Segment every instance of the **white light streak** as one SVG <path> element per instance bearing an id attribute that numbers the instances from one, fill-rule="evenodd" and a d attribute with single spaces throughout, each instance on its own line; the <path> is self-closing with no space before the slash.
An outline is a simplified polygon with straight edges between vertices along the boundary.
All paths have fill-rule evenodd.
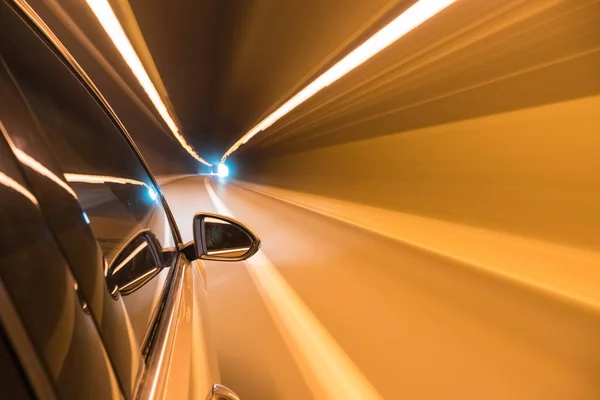
<path id="1" fill-rule="evenodd" d="M 200 157 L 184 138 L 161 98 L 157 90 L 144 67 L 107 0 L 87 0 L 88 4 L 104 29 L 148 96 L 155 107 L 175 137 L 183 148 L 194 158 L 207 166 L 212 165 Z"/>
<path id="2" fill-rule="evenodd" d="M 66 181 L 71 182 L 98 184 L 112 183 L 119 184 L 128 184 L 140 186 L 147 188 L 148 194 L 153 201 L 157 201 L 158 195 L 156 189 L 141 181 L 133 179 L 112 176 L 98 175 L 79 174 L 71 173 L 66 173 L 64 174 Z"/>
<path id="3" fill-rule="evenodd" d="M 46 167 L 32 157 L 21 150 L 14 147 L 15 154 L 20 161 L 24 164 L 28 166 L 40 174 L 46 177 L 52 181 L 57 184 L 66 191 L 77 200 L 77 195 L 70 186 L 59 177 L 51 171 Z"/>
<path id="4" fill-rule="evenodd" d="M 66 180 L 69 182 L 90 183 L 94 184 L 103 183 L 130 184 L 144 186 L 149 189 L 151 189 L 149 185 L 141 181 L 128 178 L 100 175 L 77 174 L 73 173 L 65 173 L 64 175 Z"/>
<path id="5" fill-rule="evenodd" d="M 221 160 L 223 162 L 235 151 L 258 133 L 266 129 L 278 120 L 324 88 L 333 83 L 387 47 L 412 30 L 456 1 L 457 0 L 420 0 L 383 28 L 376 33 L 321 75 L 260 122 L 238 140 L 226 151 Z"/>
<path id="6" fill-rule="evenodd" d="M 17 182 L 5 174 L 0 171 L 0 183 L 7 187 L 12 189 L 19 193 L 25 197 L 37 206 L 40 206 L 35 196 L 28 190 L 22 185 Z"/>

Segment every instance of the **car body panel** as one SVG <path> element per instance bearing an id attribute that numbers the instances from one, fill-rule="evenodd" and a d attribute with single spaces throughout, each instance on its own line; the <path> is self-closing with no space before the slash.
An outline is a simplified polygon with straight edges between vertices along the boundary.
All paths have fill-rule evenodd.
<path id="1" fill-rule="evenodd" d="M 100 336 L 85 302 L 80 295 L 78 284 L 72 275 L 52 233 L 48 228 L 40 207 L 40 203 L 22 173 L 22 168 L 6 139 L 4 128 L 0 140 L 0 224 L 0 253 L 0 284 L 2 293 L 3 311 L 0 320 L 9 337 L 13 343 L 21 339 L 27 341 L 39 363 L 39 369 L 29 378 L 33 382 L 51 382 L 42 389 L 44 393 L 66 399 L 116 399 L 121 397 L 121 392 Z M 21 327 L 27 334 L 27 338 L 14 337 Z M 11 316 L 10 309 L 16 312 Z M 45 374 L 45 378 L 38 375 Z"/>
<path id="2" fill-rule="evenodd" d="M 39 297 L 25 291 L 14 291 L 17 286 L 9 277 L 0 276 L 15 304 L 16 314 L 23 317 L 23 326 L 36 351 L 35 359 L 41 359 L 40 373 L 51 388 L 44 398 L 54 395 L 59 398 L 208 398 L 211 394 L 213 385 L 219 381 L 218 366 L 214 346 L 208 346 L 210 334 L 206 321 L 207 314 L 205 274 L 201 262 L 190 263 L 183 255 L 173 258 L 164 270 L 139 291 L 125 297 L 110 294 L 103 274 L 107 264 L 83 208 L 88 200 L 74 183 L 65 181 L 61 164 L 43 132 L 50 124 L 40 122 L 38 109 L 29 102 L 43 88 L 38 85 L 24 91 L 28 76 L 20 67 L 39 68 L 42 63 L 48 80 L 68 69 L 120 133 L 132 150 L 132 156 L 148 174 L 147 187 L 153 187 L 164 212 L 163 216 L 149 216 L 144 224 L 163 236 L 171 235 L 171 241 L 164 241 L 162 246 L 171 245 L 175 249 L 182 245 L 179 233 L 161 192 L 137 149 L 125 129 L 84 72 L 24 1 L 0 1 L 0 36 L 3 61 L 0 70 L 0 120 L 4 125 L 4 151 L 13 155 L 2 159 L 2 171 L 11 159 L 11 173 L 35 202 L 16 191 L 21 202 L 14 201 L 15 189 L 0 186 L 0 192 L 9 191 L 1 212 L 26 207 L 19 213 L 15 212 L 0 232 L 3 249 L 20 244 L 21 263 L 40 268 L 37 255 L 43 255 L 49 266 L 46 272 L 54 271 L 52 276 L 41 274 L 34 280 L 39 287 Z M 30 52 L 53 51 L 54 61 L 29 62 L 22 52 L 24 39 Z M 6 239 L 7 229 L 21 215 L 25 224 L 18 243 Z M 131 326 L 139 317 L 148 327 L 147 335 L 134 335 Z M 44 302 L 45 319 L 30 309 L 32 299 Z M 148 305 L 156 312 L 136 314 L 135 309 L 138 304 Z M 35 331 L 35 324 L 46 320 L 50 327 Z M 27 242 L 28 235 L 41 237 L 39 244 Z M 37 251 L 30 254 L 22 252 L 33 247 Z"/>
<path id="3" fill-rule="evenodd" d="M 114 299 L 109 293 L 103 273 L 104 259 L 94 236 L 83 216 L 83 211 L 73 194 L 73 190 L 69 191 L 62 185 L 57 184 L 56 180 L 62 180 L 62 172 L 51 149 L 47 146 L 30 110 L 15 82 L 19 78 L 11 77 L 5 69 L 0 74 L 0 82 L 2 93 L 1 119 L 15 152 L 23 167 L 24 174 L 39 202 L 40 210 L 54 236 L 87 303 L 92 316 L 101 333 L 113 366 L 117 370 L 124 387 L 126 396 L 131 397 L 136 389 L 135 385 L 143 371 L 143 365 L 139 344 L 135 341 L 128 316 L 123 310 L 122 299 Z M 30 52 L 40 51 L 34 45 L 45 46 L 16 15 L 3 11 L 0 17 L 2 49 L 3 59 L 8 68 L 17 66 L 11 63 L 13 54 L 18 52 L 18 47 L 9 48 L 14 41 L 6 40 L 7 29 L 20 37 L 19 46 L 26 43 Z M 13 74 L 16 68 L 10 68 Z"/>

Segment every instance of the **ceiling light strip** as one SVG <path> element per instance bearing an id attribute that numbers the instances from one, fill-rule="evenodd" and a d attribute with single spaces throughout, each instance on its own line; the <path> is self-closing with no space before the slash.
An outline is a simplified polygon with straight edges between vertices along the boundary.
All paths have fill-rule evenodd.
<path id="1" fill-rule="evenodd" d="M 142 63 L 135 51 L 107 0 L 87 0 L 88 4 L 104 29 L 135 76 L 157 110 L 175 137 L 183 148 L 193 157 L 200 162 L 208 166 L 212 165 L 200 157 L 184 138 L 156 89 Z"/>
<path id="2" fill-rule="evenodd" d="M 420 0 L 383 28 L 376 33 L 321 75 L 255 126 L 231 146 L 220 160 L 224 162 L 226 158 L 258 133 L 266 129 L 278 120 L 324 88 L 333 83 L 393 43 L 406 34 L 456 1 L 457 0 Z"/>

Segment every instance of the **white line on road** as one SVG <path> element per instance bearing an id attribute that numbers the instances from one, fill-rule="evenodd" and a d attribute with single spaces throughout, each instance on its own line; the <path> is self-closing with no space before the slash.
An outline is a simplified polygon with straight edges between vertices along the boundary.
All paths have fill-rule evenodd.
<path id="1" fill-rule="evenodd" d="M 316 399 L 379 400 L 381 396 L 304 303 L 289 285 L 261 250 L 251 258 L 245 262 L 249 273 L 266 305 L 268 310 L 311 391 Z M 233 218 L 232 214 L 214 191 L 206 177 L 205 184 L 208 193 L 216 209 L 220 213 Z"/>

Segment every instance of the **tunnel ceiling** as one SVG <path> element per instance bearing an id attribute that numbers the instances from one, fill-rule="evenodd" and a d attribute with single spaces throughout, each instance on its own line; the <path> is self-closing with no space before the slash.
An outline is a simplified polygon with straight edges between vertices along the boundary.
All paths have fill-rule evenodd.
<path id="1" fill-rule="evenodd" d="M 495 0 L 484 1 L 461 0 L 397 42 L 374 59 L 319 94 L 251 141 L 238 152 L 267 149 L 278 153 L 334 144 L 565 100 L 597 93 L 600 89 L 594 70 L 598 62 L 600 14 L 599 2 L 590 0 L 561 1 L 544 3 Z M 371 34 L 411 5 L 415 1 L 357 0 L 308 1 L 304 0 L 219 0 L 189 1 L 131 0 L 132 7 L 185 132 L 202 155 L 219 156 L 239 137 L 296 91 Z"/>
<path id="2" fill-rule="evenodd" d="M 349 38 L 386 10 L 387 0 L 343 0 L 317 1 L 295 0 L 210 0 L 198 1 L 178 0 L 166 2 L 161 0 L 131 0 L 131 6 L 186 134 L 201 154 L 219 156 L 237 139 L 302 84 L 330 57 L 334 57 Z"/>
<path id="3" fill-rule="evenodd" d="M 459 0 L 449 8 L 395 43 L 379 55 L 333 85 L 324 90 L 241 148 L 235 155 L 276 154 L 335 144 L 591 95 L 600 92 L 600 83 L 594 66 L 600 65 L 600 34 L 600 2 L 592 0 L 541 2 L 490 0 Z M 324 1 L 282 0 L 128 0 L 186 138 L 201 156 L 213 162 L 239 137 L 326 68 L 412 4 L 415 0 L 330 0 Z M 159 118 L 133 76 L 120 58 L 83 0 L 62 0 L 60 5 L 122 79 L 120 86 L 92 56 L 89 47 L 57 15 L 56 0 L 31 0 L 35 7 L 90 74 L 129 128 L 147 157 L 161 156 L 169 162 L 192 165 L 196 162 L 181 148 Z M 127 0 L 110 0 L 114 4 Z"/>
<path id="4" fill-rule="evenodd" d="M 277 106 L 342 55 L 416 0 L 331 0 L 325 1 L 281 0 L 109 0 L 115 10 L 128 2 L 161 78 L 185 137 L 201 156 L 215 162 L 230 145 Z M 136 80 L 116 51 L 84 0 L 29 0 L 34 8 L 75 56 L 122 118 L 136 140 L 147 152 L 170 154 L 173 159 L 191 158 L 182 150 L 164 125 L 157 129 L 156 119 L 160 119 Z M 121 83 L 98 62 L 98 53 L 120 75 Z M 150 119 L 148 109 L 154 114 Z"/>

